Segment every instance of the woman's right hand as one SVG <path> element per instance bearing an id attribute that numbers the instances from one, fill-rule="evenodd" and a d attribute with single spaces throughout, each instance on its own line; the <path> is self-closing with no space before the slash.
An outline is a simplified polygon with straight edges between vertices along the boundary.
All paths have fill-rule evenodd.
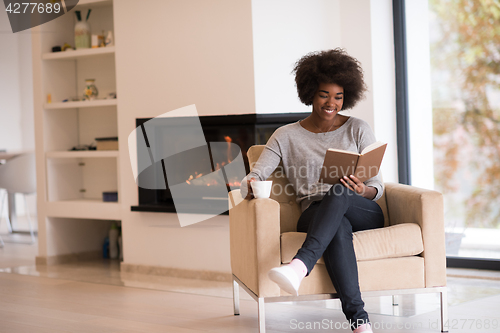
<path id="1" fill-rule="evenodd" d="M 253 198 L 253 191 L 250 183 L 257 180 L 253 177 L 251 179 L 247 180 L 247 194 L 245 198 L 243 198 L 249 200 Z"/>

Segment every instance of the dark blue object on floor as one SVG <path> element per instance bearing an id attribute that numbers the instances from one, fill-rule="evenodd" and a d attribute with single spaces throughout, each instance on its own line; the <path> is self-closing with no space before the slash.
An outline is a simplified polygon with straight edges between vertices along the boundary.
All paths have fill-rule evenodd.
<path id="1" fill-rule="evenodd" d="M 104 259 L 108 259 L 109 257 L 109 239 L 107 236 L 104 241 L 103 248 L 103 257 Z"/>

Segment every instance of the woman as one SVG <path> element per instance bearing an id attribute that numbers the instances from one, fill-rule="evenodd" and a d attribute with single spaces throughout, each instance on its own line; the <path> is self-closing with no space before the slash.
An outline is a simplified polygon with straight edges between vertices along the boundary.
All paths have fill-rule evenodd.
<path id="1" fill-rule="evenodd" d="M 266 180 L 282 160 L 288 180 L 294 187 L 302 212 L 297 225 L 297 231 L 307 233 L 306 239 L 291 263 L 272 269 L 268 276 L 285 291 L 296 296 L 302 279 L 310 273 L 318 259 L 323 256 L 327 270 L 342 303 L 342 309 L 354 332 L 372 332 L 359 289 L 357 266 L 352 240 L 352 232 L 382 227 L 384 222 L 383 214 L 376 201 L 383 195 L 383 184 L 378 176 L 371 178 L 363 183 L 352 175 L 341 180 L 341 184 L 331 185 L 318 182 L 320 172 L 327 148 L 334 148 L 359 152 L 376 140 L 368 124 L 363 120 L 338 114 L 339 111 L 352 108 L 363 96 L 366 89 L 363 79 L 363 73 L 358 61 L 341 49 L 336 49 L 308 54 L 297 62 L 294 69 L 296 84 L 300 100 L 307 105 L 312 105 L 312 113 L 305 120 L 279 127 L 268 141 L 260 157 L 252 170 L 243 180 L 242 193 L 247 193 L 246 199 L 252 198 L 250 182 L 257 180 Z"/>

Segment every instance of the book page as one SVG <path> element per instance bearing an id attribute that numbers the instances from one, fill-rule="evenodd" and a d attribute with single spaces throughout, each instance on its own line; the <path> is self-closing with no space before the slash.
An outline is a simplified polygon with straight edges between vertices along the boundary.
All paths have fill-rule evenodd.
<path id="1" fill-rule="evenodd" d="M 329 147 L 328 151 L 342 153 L 354 155 L 361 155 L 356 152 L 349 151 L 345 150 L 330 148 Z M 370 147 L 369 145 L 367 148 Z"/>
<path id="2" fill-rule="evenodd" d="M 362 155 L 374 150 L 375 149 L 382 146 L 382 145 L 386 145 L 388 144 L 378 141 L 374 143 L 369 145 L 370 146 L 365 147 L 361 153 L 361 155 Z"/>
<path id="3" fill-rule="evenodd" d="M 377 175 L 379 171 L 380 167 L 386 148 L 387 144 L 384 143 L 365 153 L 360 156 L 358 163 L 356 167 L 356 171 L 355 175 L 359 180 L 363 182 Z"/>

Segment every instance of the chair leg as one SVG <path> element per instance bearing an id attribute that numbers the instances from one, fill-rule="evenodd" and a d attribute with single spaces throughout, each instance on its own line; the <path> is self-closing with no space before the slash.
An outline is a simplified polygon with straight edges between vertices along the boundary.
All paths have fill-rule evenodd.
<path id="1" fill-rule="evenodd" d="M 1 190 L 2 194 L 2 196 L 0 200 L 0 222 L 1 222 L 3 215 L 4 208 L 5 204 L 6 196 L 7 198 L 7 193 L 5 190 Z M 8 215 L 7 213 L 6 219 L 7 225 L 10 234 L 12 231 Z"/>
<path id="2" fill-rule="evenodd" d="M 266 330 L 265 325 L 265 305 L 264 298 L 258 298 L 258 315 L 259 329 L 259 333 L 265 333 Z"/>
<path id="3" fill-rule="evenodd" d="M 6 202 L 8 196 L 8 192 L 6 190 L 2 191 L 4 192 L 2 196 L 1 202 L 0 217 L 0 222 L 3 215 L 3 213 Z M 11 222 L 10 220 L 8 211 L 7 210 L 6 220 L 7 226 L 9 233 L 11 233 L 13 232 Z"/>
<path id="4" fill-rule="evenodd" d="M 1 237 L 0 235 L 0 248 L 3 248 L 5 244 L 2 238 Z M 1 219 L 0 217 L 0 221 L 1 223 Z"/>
<path id="5" fill-rule="evenodd" d="M 400 295 L 392 295 L 392 304 L 393 316 L 399 316 L 400 314 L 400 309 L 399 305 L 400 299 Z"/>
<path id="6" fill-rule="evenodd" d="M 35 243 L 34 231 L 33 228 L 30 216 L 26 199 L 26 195 L 24 193 L 23 196 L 25 206 L 26 214 L 28 220 L 30 231 L 31 236 L 32 244 Z"/>
<path id="7" fill-rule="evenodd" d="M 444 290 L 440 292 L 440 299 L 441 319 L 441 332 L 448 332 L 448 325 L 449 327 L 448 318 L 448 314 L 447 293 L 447 289 L 445 288 Z"/>
<path id="8" fill-rule="evenodd" d="M 8 215 L 6 216 L 6 220 L 8 231 L 11 235 L 13 233 L 12 224 Z"/>
<path id="9" fill-rule="evenodd" d="M 14 218 L 17 216 L 16 211 L 16 204 L 15 193 L 10 193 L 6 190 L 7 211 L 7 219 L 8 223 L 9 233 L 13 233 L 13 222 L 12 218 Z"/>
<path id="10" fill-rule="evenodd" d="M 1 222 L 3 214 L 4 203 L 5 201 L 6 191 L 1 191 L 4 192 L 0 200 L 0 225 L 1 223 Z M 5 244 L 0 235 L 0 248 L 3 248 Z M 7 224 L 9 227 L 10 230 L 10 223 L 7 223 Z M 7 218 L 8 220 L 8 217 Z"/>
<path id="11" fill-rule="evenodd" d="M 2 194 L 2 196 L 0 200 L 0 224 L 1 226 L 1 222 L 3 214 L 3 208 L 4 198 L 4 194 Z M 2 248 L 4 247 L 4 243 L 2 238 L 1 237 L 0 235 L 0 248 Z"/>
<path id="12" fill-rule="evenodd" d="M 239 284 L 233 278 L 233 301 L 234 311 L 234 315 L 240 315 L 240 311 L 239 307 L 240 303 L 239 296 Z"/>

